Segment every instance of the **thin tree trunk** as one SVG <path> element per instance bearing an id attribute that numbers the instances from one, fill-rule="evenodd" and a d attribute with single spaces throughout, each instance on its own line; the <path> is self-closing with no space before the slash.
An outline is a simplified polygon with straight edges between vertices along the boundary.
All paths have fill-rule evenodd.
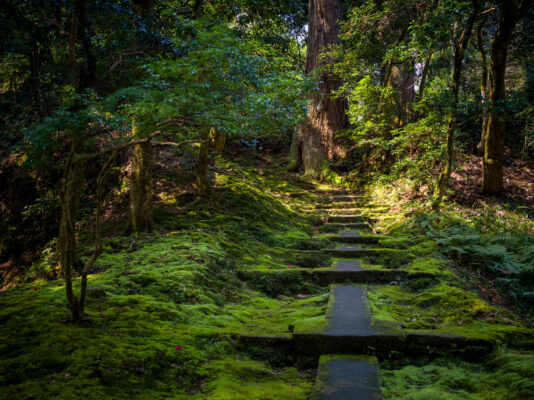
<path id="1" fill-rule="evenodd" d="M 480 88 L 482 112 L 481 138 L 477 148 L 478 153 L 483 155 L 485 144 L 485 139 L 487 130 L 488 114 L 488 103 L 487 99 L 488 91 L 488 72 L 486 52 L 484 47 L 483 34 L 484 27 L 488 20 L 488 15 L 486 14 L 480 22 L 477 27 L 476 35 L 477 39 L 477 45 L 481 58 L 481 64 L 482 72 Z"/>
<path id="2" fill-rule="evenodd" d="M 30 75 L 30 79 L 32 90 L 33 100 L 38 112 L 38 114 L 41 118 L 44 114 L 43 101 L 42 99 L 40 80 L 40 60 L 38 46 L 36 41 L 33 38 L 29 55 Z"/>
<path id="3" fill-rule="evenodd" d="M 153 157 L 153 150 L 151 142 L 149 141 L 143 143 L 134 145 L 132 151 L 132 169 L 130 183 L 131 183 L 130 192 L 130 230 L 133 232 L 151 232 L 153 229 L 152 206 L 152 179 Z M 139 135 L 137 126 L 134 122 L 132 129 L 132 135 L 135 137 Z"/>
<path id="4" fill-rule="evenodd" d="M 81 194 L 82 164 L 73 164 L 71 168 L 71 165 L 66 167 L 60 190 L 60 195 L 62 206 L 59 229 L 59 239 L 58 237 L 60 265 L 65 282 L 66 294 L 69 309 L 73 320 L 76 321 L 81 318 L 81 313 L 79 301 L 74 292 L 72 284 L 72 270 L 75 268 L 78 261 L 76 250 L 76 223 Z"/>
<path id="5" fill-rule="evenodd" d="M 292 138 L 288 159 L 288 163 L 287 167 L 288 171 L 293 172 L 298 170 L 300 162 L 299 163 L 298 155 L 299 135 L 297 131 L 295 131 L 292 136 Z"/>
<path id="6" fill-rule="evenodd" d="M 334 98 L 334 93 L 342 83 L 326 70 L 321 70 L 321 76 L 317 78 L 319 82 L 319 93 L 312 98 L 312 103 L 308 111 L 308 119 L 299 132 L 298 151 L 302 156 L 302 166 L 305 172 L 320 177 L 326 166 L 327 161 L 337 159 L 344 156 L 345 149 L 335 138 L 336 132 L 347 126 L 346 111 L 346 100 L 342 98 Z M 340 0 L 309 0 L 309 16 L 306 65 L 306 74 L 312 74 L 318 66 L 327 68 L 332 61 L 329 57 L 323 57 L 324 52 L 328 51 L 330 47 L 340 43 L 339 34 L 339 21 L 342 16 Z"/>
<path id="7" fill-rule="evenodd" d="M 439 208 L 442 199 L 446 192 L 452 171 L 454 162 L 454 139 L 457 121 L 457 112 L 459 92 L 459 87 L 464 56 L 475 20 L 478 13 L 478 1 L 472 0 L 472 12 L 467 20 L 463 30 L 459 39 L 455 44 L 454 48 L 453 71 L 453 75 L 451 84 L 452 100 L 451 111 L 448 118 L 447 143 L 446 146 L 446 158 L 444 168 L 439 177 L 434 192 L 434 200 L 432 205 L 434 209 Z"/>
<path id="8" fill-rule="evenodd" d="M 197 191 L 197 195 L 202 198 L 209 198 L 211 195 L 211 183 L 209 179 L 208 173 L 209 159 L 210 143 L 211 131 L 210 136 L 202 141 L 200 146 L 198 159 L 197 163 L 196 180 Z"/>
<path id="9" fill-rule="evenodd" d="M 433 54 L 433 51 L 429 51 L 429 54 L 428 54 L 424 64 L 421 77 L 421 81 L 419 86 L 418 95 L 417 97 L 418 101 L 422 100 L 426 86 L 427 79 L 428 73 L 429 68 Z"/>
<path id="10" fill-rule="evenodd" d="M 497 31 L 491 44 L 491 58 L 489 75 L 490 81 L 490 95 L 489 114 L 484 148 L 482 193 L 488 195 L 497 195 L 501 193 L 503 188 L 503 168 L 505 121 L 505 77 L 509 44 L 512 38 L 514 27 L 533 1 L 525 0 L 520 2 L 512 1 L 499 1 L 499 21 Z"/>

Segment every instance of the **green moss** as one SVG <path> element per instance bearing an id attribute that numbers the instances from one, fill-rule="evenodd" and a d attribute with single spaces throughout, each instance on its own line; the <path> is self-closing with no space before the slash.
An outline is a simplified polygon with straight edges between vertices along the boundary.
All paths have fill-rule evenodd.
<path id="1" fill-rule="evenodd" d="M 393 320 L 403 323 L 408 329 L 427 330 L 434 332 L 443 331 L 477 337 L 502 340 L 506 339 L 510 340 L 515 335 L 529 334 L 529 330 L 523 327 L 520 321 L 509 311 L 492 306 L 480 298 L 475 294 L 444 282 L 440 282 L 415 291 L 400 285 L 391 285 L 369 289 L 369 300 L 374 319 L 383 320 Z"/>
<path id="2" fill-rule="evenodd" d="M 217 400 L 247 399 L 256 400 L 270 399 L 275 400 L 284 400 L 289 398 L 297 400 L 304 400 L 309 398 L 312 385 L 308 376 L 304 376 L 294 368 L 286 368 L 276 371 L 266 368 L 264 364 L 249 360 L 240 360 L 225 358 L 208 364 L 202 367 L 201 371 L 207 376 L 217 376 L 217 379 L 213 380 L 202 389 L 203 393 L 191 398 L 196 399 L 204 399 L 208 395 L 210 399 Z"/>
<path id="3" fill-rule="evenodd" d="M 509 399 L 526 400 L 531 398 L 534 388 L 534 355 L 514 352 L 507 352 L 497 357 L 487 366 L 447 359 L 437 359 L 424 365 L 403 365 L 393 368 L 383 362 L 380 371 L 383 382 L 383 394 L 386 399 L 449 399 L 453 400 L 468 399 L 496 399 L 505 400 Z"/>
<path id="4" fill-rule="evenodd" d="M 294 333 L 303 333 L 310 334 L 323 332 L 327 326 L 327 318 L 323 315 L 320 316 L 298 320 L 294 322 Z"/>
<path id="5" fill-rule="evenodd" d="M 308 239 L 312 231 L 312 219 L 292 210 L 301 200 L 287 199 L 282 195 L 290 188 L 271 178 L 256 176 L 235 165 L 225 165 L 224 180 L 219 175 L 216 200 L 204 203 L 184 204 L 179 211 L 158 213 L 159 232 L 151 235 L 116 236 L 112 233 L 104 241 L 105 250 L 89 280 L 89 287 L 98 287 L 105 295 L 88 297 L 86 309 L 91 319 L 86 325 L 78 326 L 61 323 L 67 312 L 62 281 L 35 281 L 0 293 L 0 398 L 21 398 L 94 399 L 149 399 L 171 397 L 179 399 L 228 398 L 275 398 L 289 393 L 292 399 L 307 398 L 312 378 L 292 368 L 274 369 L 267 360 L 248 361 L 246 351 L 233 345 L 235 336 L 246 333 L 288 335 L 291 321 L 324 315 L 326 296 L 272 299 L 260 292 L 248 288 L 237 278 L 237 271 L 270 264 L 287 268 L 281 249 L 289 244 Z M 178 202 L 173 198 L 170 205 L 176 210 Z M 113 227 L 105 226 L 106 232 L 113 232 Z"/>

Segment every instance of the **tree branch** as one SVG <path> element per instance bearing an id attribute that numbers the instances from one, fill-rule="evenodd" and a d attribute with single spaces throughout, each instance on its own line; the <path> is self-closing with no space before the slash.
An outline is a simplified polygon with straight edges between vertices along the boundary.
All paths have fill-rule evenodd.
<path id="1" fill-rule="evenodd" d="M 99 152 L 95 153 L 88 154 L 82 155 L 78 157 L 72 161 L 73 164 L 94 159 L 98 158 L 111 152 L 117 151 L 117 152 L 134 145 L 139 144 L 147 143 L 149 141 L 154 137 L 161 133 L 160 131 L 156 131 L 147 137 L 148 138 L 134 140 L 114 146 L 111 146 Z"/>

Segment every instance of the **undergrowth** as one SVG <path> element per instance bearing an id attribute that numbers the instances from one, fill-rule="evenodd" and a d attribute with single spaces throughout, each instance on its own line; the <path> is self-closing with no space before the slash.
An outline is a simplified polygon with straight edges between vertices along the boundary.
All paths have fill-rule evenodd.
<path id="1" fill-rule="evenodd" d="M 398 399 L 429 400 L 489 400 L 493 399 L 508 400 L 530 400 L 534 391 L 534 355 L 518 352 L 507 352 L 497 356 L 486 366 L 477 364 L 442 358 L 428 362 L 424 360 L 421 364 L 399 365 L 389 365 L 388 361 L 381 365 L 381 376 L 383 380 L 383 391 L 384 397 L 391 400 Z"/>
<path id="2" fill-rule="evenodd" d="M 387 205 L 388 212 L 378 216 L 374 231 L 387 235 L 380 242 L 381 246 L 402 249 L 408 252 L 409 257 L 401 260 L 389 259 L 386 252 L 380 261 L 415 272 L 431 273 L 430 277 L 370 287 L 369 298 L 374 318 L 397 321 L 407 328 L 432 333 L 444 332 L 492 340 L 498 345 L 496 354 L 488 354 L 489 362 L 470 363 L 450 358 L 412 360 L 384 361 L 381 365 L 384 397 L 388 399 L 454 400 L 467 399 L 530 399 L 533 392 L 534 357 L 531 352 L 534 342 L 534 332 L 531 325 L 533 314 L 531 295 L 533 291 L 534 221 L 525 208 L 491 200 L 479 207 L 465 208 L 457 204 L 444 204 L 438 212 L 434 212 L 413 193 L 413 188 L 404 181 L 395 185 L 372 184 L 368 188 L 372 201 Z"/>
<path id="3" fill-rule="evenodd" d="M 294 187 L 277 184 L 275 178 L 255 175 L 235 165 L 227 164 L 219 170 L 215 197 L 210 201 L 177 205 L 174 197 L 172 206 L 179 211 L 156 210 L 158 228 L 155 234 L 122 236 L 109 225 L 104 228 L 110 234 L 104 241 L 104 252 L 90 276 L 87 309 L 90 319 L 84 327 L 62 322 L 67 313 L 63 281 L 40 279 L 0 292 L 0 397 L 14 399 L 22 398 L 149 399 L 168 397 L 179 399 L 307 399 L 311 388 L 312 374 L 289 365 L 271 365 L 268 360 L 254 357 L 236 344 L 240 334 L 266 334 L 289 335 L 289 326 L 294 320 L 324 315 L 327 295 L 298 287 L 294 290 L 302 295 L 274 298 L 246 287 L 237 277 L 238 271 L 260 264 L 287 265 L 286 254 L 282 249 L 291 248 L 308 239 L 312 231 L 312 219 L 293 211 L 296 201 L 284 195 Z M 54 264 L 54 254 L 48 254 L 45 261 Z"/>

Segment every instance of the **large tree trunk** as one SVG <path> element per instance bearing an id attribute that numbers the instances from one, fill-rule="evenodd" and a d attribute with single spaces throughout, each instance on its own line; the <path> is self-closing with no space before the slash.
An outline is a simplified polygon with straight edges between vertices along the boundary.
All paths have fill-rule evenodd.
<path id="1" fill-rule="evenodd" d="M 313 73 L 319 67 L 324 67 L 317 78 L 319 85 L 319 92 L 313 96 L 311 105 L 308 111 L 308 120 L 299 132 L 298 149 L 297 153 L 302 155 L 299 159 L 305 172 L 320 177 L 325 166 L 325 162 L 329 160 L 335 160 L 345 155 L 345 149 L 335 138 L 335 133 L 341 129 L 347 127 L 346 110 L 346 100 L 341 98 L 334 98 L 334 93 L 340 86 L 340 82 L 326 68 L 333 61 L 328 57 L 321 57 L 332 46 L 340 43 L 339 35 L 339 21 L 342 16 L 340 0 L 309 0 L 309 18 L 307 47 L 306 74 Z"/>
<path id="2" fill-rule="evenodd" d="M 396 119 L 395 123 L 396 127 L 403 126 L 408 120 L 411 105 L 413 102 L 415 97 L 414 84 L 414 75 L 409 66 L 395 64 L 392 68 L 389 82 L 389 86 L 396 92 L 394 108 L 396 112 Z"/>
<path id="3" fill-rule="evenodd" d="M 454 139 L 457 121 L 457 112 L 459 92 L 459 87 L 464 56 L 468 44 L 472 29 L 478 13 L 478 0 L 472 0 L 472 12 L 466 22 L 460 37 L 454 46 L 453 71 L 453 75 L 451 85 L 452 98 L 451 111 L 448 118 L 448 122 L 446 156 L 445 165 L 438 179 L 434 194 L 433 208 L 436 209 L 440 206 L 442 198 L 445 194 L 451 175 L 454 162 Z"/>
<path id="4" fill-rule="evenodd" d="M 152 142 L 148 141 L 145 143 L 133 145 L 132 158 L 132 165 L 130 195 L 130 230 L 133 232 L 151 232 L 153 229 L 152 206 L 152 178 L 153 156 Z M 132 133 L 134 137 L 138 134 L 136 125 L 134 124 L 132 129 Z"/>
<path id="5" fill-rule="evenodd" d="M 522 15 L 530 6 L 531 0 L 522 1 L 500 1 L 498 5 L 500 13 L 498 27 L 491 45 L 491 58 L 489 75 L 490 81 L 490 90 L 489 97 L 490 101 L 489 112 L 484 150 L 482 194 L 497 195 L 501 193 L 503 188 L 503 167 L 504 145 L 505 119 L 504 105 L 505 99 L 505 76 L 507 60 L 508 48 L 515 27 Z"/>

